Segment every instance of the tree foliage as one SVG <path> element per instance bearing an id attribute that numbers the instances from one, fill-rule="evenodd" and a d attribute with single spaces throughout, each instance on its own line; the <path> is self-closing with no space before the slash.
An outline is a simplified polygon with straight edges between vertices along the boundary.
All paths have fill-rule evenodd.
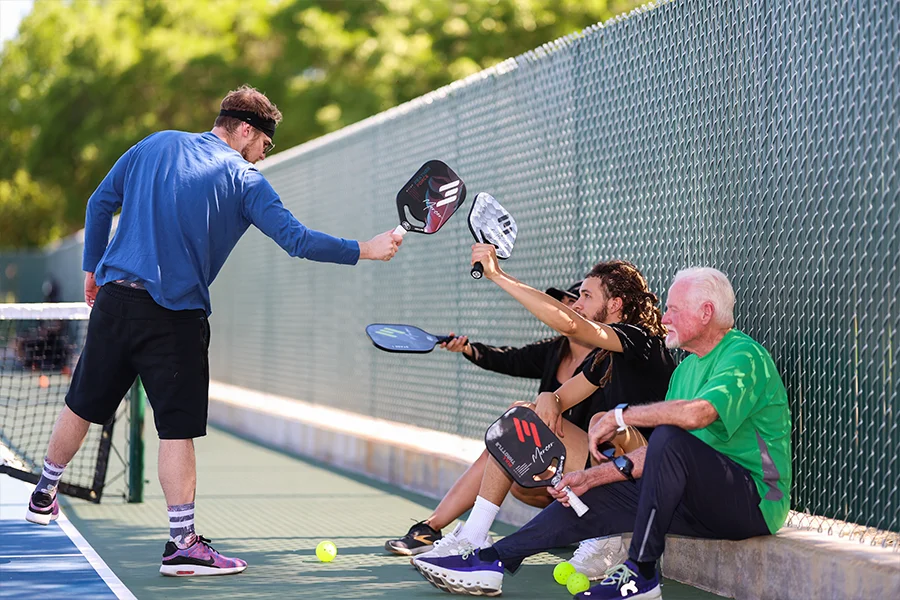
<path id="1" fill-rule="evenodd" d="M 118 157 L 137 141 L 159 129 L 209 130 L 223 94 L 246 82 L 266 92 L 286 116 L 279 130 L 278 149 L 288 148 L 367 117 L 640 4 L 639 0 L 69 0 L 37 0 L 31 14 L 22 21 L 18 37 L 4 45 L 0 60 L 0 247 L 36 245 L 81 227 L 87 198 Z M 27 233 L 6 220 L 12 214 L 27 227 Z"/>
<path id="2" fill-rule="evenodd" d="M 57 188 L 34 181 L 24 169 L 19 169 L 8 179 L 0 179 L 0 250 L 41 246 L 59 237 L 63 229 L 63 196 Z"/>

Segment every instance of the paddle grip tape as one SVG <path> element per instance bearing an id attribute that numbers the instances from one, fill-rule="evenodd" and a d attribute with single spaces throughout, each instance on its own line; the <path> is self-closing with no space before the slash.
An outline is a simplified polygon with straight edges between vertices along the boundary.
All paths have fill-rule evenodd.
<path id="1" fill-rule="evenodd" d="M 579 517 L 583 516 L 589 509 L 589 507 L 581 501 L 579 497 L 571 490 L 569 486 L 565 486 L 563 490 L 567 495 L 569 504 Z"/>

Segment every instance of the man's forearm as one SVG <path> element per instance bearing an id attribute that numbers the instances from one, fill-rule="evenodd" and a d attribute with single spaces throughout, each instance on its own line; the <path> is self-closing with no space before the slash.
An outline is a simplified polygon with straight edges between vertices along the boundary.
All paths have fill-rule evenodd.
<path id="1" fill-rule="evenodd" d="M 508 274 L 502 272 L 492 279 L 495 283 L 519 302 L 535 316 L 543 322 L 563 335 L 571 334 L 575 330 L 574 311 L 571 311 L 571 315 L 567 313 L 564 306 L 555 302 L 543 293 L 517 280 Z"/>
<path id="2" fill-rule="evenodd" d="M 574 340 L 585 344 L 618 352 L 622 351 L 621 342 L 612 329 L 605 325 L 592 322 L 538 290 L 524 284 L 504 272 L 500 273 L 491 280 L 519 302 L 536 317 L 557 332 Z"/>
<path id="3" fill-rule="evenodd" d="M 89 204 L 85 224 L 82 270 L 89 273 L 94 273 L 98 264 L 107 248 L 112 221 L 112 214 Z"/>
<path id="4" fill-rule="evenodd" d="M 587 470 L 590 476 L 590 488 L 628 480 L 626 476 L 619 472 L 615 465 L 610 461 L 592 467 Z M 642 475 L 646 453 L 646 445 L 626 454 L 633 463 L 632 475 L 635 479 L 639 479 Z"/>
<path id="5" fill-rule="evenodd" d="M 623 418 L 626 424 L 637 427 L 654 427 L 662 425 L 674 425 L 687 430 L 700 429 L 709 425 L 718 418 L 718 414 L 711 404 L 705 400 L 675 400 L 645 405 L 630 406 L 623 414 Z"/>
<path id="6" fill-rule="evenodd" d="M 647 448 L 647 446 L 643 446 L 631 452 L 627 453 L 627 456 L 633 461 L 633 467 L 632 474 L 635 479 L 638 479 L 642 477 Z"/>

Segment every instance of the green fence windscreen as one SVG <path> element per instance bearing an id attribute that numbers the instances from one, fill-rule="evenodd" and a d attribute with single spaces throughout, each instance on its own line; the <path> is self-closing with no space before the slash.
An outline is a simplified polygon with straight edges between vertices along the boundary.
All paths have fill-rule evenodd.
<path id="1" fill-rule="evenodd" d="M 738 327 L 762 342 L 773 354 L 789 390 L 794 421 L 795 483 L 792 502 L 798 510 L 896 531 L 900 528 L 900 442 L 897 347 L 900 322 L 900 121 L 900 4 L 895 2 L 735 1 L 672 1 L 551 44 L 365 122 L 273 158 L 262 168 L 289 207 L 306 226 L 362 240 L 396 225 L 395 192 L 425 159 L 442 158 L 464 178 L 471 193 L 490 191 L 515 215 L 520 235 L 506 270 L 536 287 L 569 285 L 600 259 L 625 258 L 640 266 L 661 296 L 677 269 L 708 264 L 730 275 L 737 293 Z M 395 261 L 348 268 L 293 260 L 255 230 L 243 238 L 213 288 L 212 378 L 229 383 L 473 437 L 513 400 L 532 398 L 537 384 L 486 373 L 446 351 L 415 357 L 378 353 L 362 333 L 369 322 L 410 322 L 436 333 L 452 331 L 489 343 L 521 345 L 550 333 L 490 282 L 470 279 L 467 265 L 470 237 L 461 214 L 435 237 L 409 235 Z"/>

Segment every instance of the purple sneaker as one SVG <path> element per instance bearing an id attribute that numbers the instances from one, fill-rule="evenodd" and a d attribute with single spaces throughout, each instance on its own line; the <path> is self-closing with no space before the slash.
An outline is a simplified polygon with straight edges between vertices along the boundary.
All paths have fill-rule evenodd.
<path id="1" fill-rule="evenodd" d="M 502 592 L 503 570 L 502 562 L 498 560 L 490 561 L 479 558 L 479 551 L 470 548 L 457 555 L 428 557 L 423 555 L 415 558 L 412 565 L 435 587 L 453 594 L 485 596 L 499 596 Z"/>
<path id="2" fill-rule="evenodd" d="M 240 573 L 246 569 L 247 563 L 241 559 L 224 557 L 209 545 L 210 540 L 197 535 L 195 542 L 187 548 L 180 548 L 172 541 L 167 542 L 160 569 L 160 573 L 167 576 L 190 576 L 223 575 Z"/>
<path id="3" fill-rule="evenodd" d="M 617 600 L 621 599 L 642 600 L 658 600 L 662 598 L 661 589 L 658 573 L 655 572 L 652 579 L 648 579 L 641 576 L 635 563 L 629 559 L 624 563 L 613 567 L 606 571 L 604 579 L 589 589 L 576 595 L 575 600 Z"/>
<path id="4" fill-rule="evenodd" d="M 42 525 L 47 525 L 52 521 L 58 520 L 59 510 L 55 489 L 50 492 L 39 490 L 35 490 L 31 496 L 29 506 L 26 515 L 26 520 L 30 522 Z"/>

